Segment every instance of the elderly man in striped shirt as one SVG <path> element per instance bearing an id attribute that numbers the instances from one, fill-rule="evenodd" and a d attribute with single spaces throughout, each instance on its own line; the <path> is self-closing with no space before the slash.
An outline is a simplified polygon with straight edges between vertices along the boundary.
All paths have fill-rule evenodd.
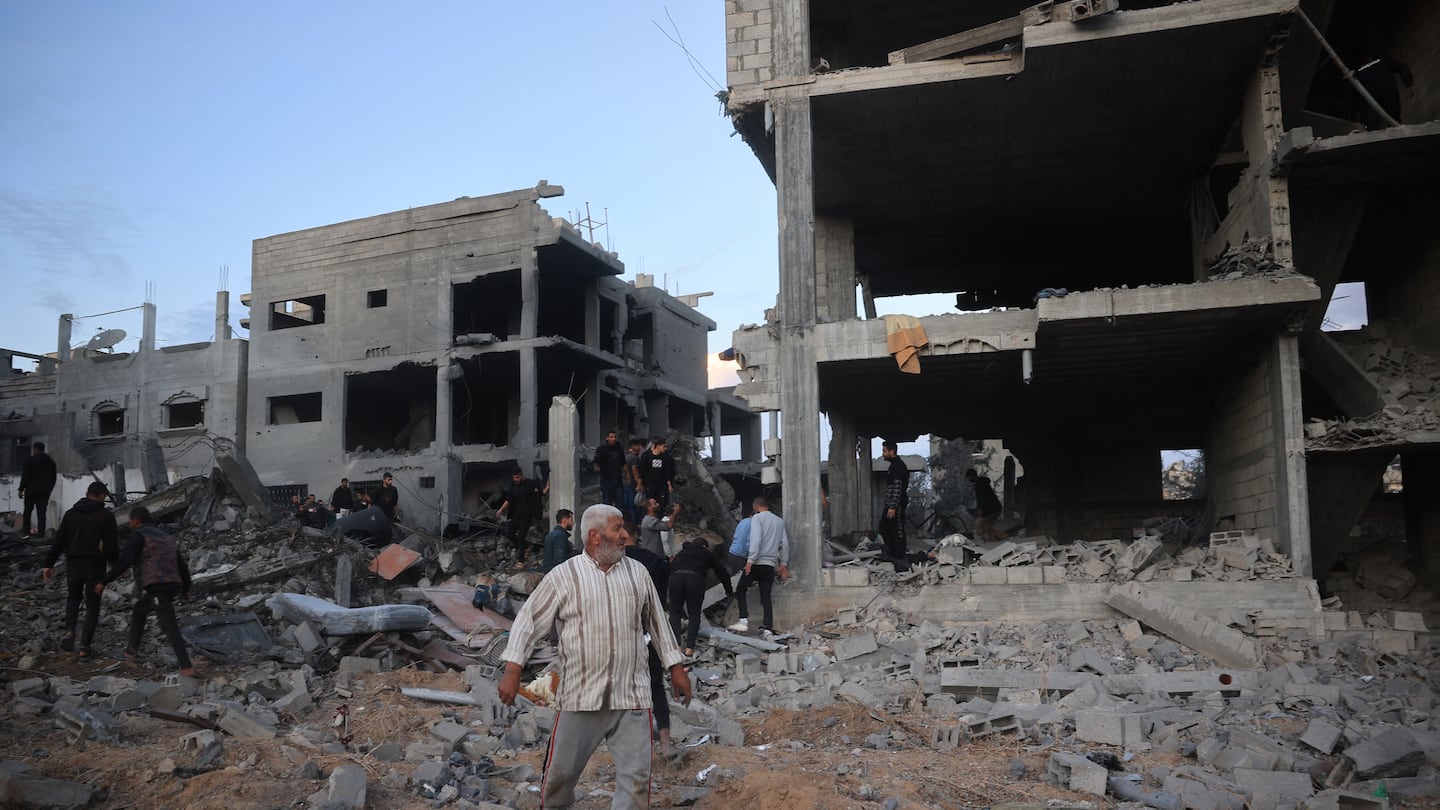
<path id="1" fill-rule="evenodd" d="M 597 504 L 583 512 L 580 528 L 585 551 L 554 568 L 541 581 L 516 617 L 503 658 L 505 670 L 498 687 L 500 699 L 510 706 L 519 690 L 521 672 L 536 642 L 554 627 L 559 631 L 560 680 L 557 697 L 559 710 L 552 734 L 542 789 L 543 807 L 570 807 L 575 800 L 575 787 L 593 751 L 605 741 L 615 761 L 616 787 L 611 808 L 641 808 L 649 805 L 651 700 L 646 634 L 651 636 L 677 695 L 688 706 L 692 689 L 678 644 L 668 625 L 658 594 L 644 566 L 624 555 L 627 534 L 618 508 Z"/>

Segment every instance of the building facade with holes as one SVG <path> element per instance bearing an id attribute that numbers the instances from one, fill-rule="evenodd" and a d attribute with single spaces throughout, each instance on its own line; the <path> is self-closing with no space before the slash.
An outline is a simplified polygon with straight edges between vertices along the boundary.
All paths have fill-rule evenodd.
<path id="1" fill-rule="evenodd" d="M 210 473 L 216 446 L 232 445 L 243 451 L 246 420 L 245 391 L 248 378 L 248 341 L 234 337 L 227 326 L 228 292 L 217 295 L 215 323 L 220 339 L 158 348 L 155 339 L 156 308 L 152 303 L 143 305 L 143 332 L 137 350 L 128 352 L 70 348 L 70 316 L 61 316 L 57 355 L 41 360 L 38 374 L 10 373 L 0 381 L 0 477 L 18 473 L 34 442 L 43 442 L 62 474 L 50 504 L 51 527 L 95 477 L 133 497 L 186 477 Z M 0 510 L 14 510 L 15 486 L 3 485 Z"/>

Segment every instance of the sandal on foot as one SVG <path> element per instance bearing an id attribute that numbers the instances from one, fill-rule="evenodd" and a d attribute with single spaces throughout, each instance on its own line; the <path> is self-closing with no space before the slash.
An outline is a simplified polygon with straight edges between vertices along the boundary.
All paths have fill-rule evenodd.
<path id="1" fill-rule="evenodd" d="M 185 668 L 181 668 L 178 672 L 178 674 L 184 677 L 195 677 L 195 669 L 192 667 L 187 667 Z"/>
<path id="2" fill-rule="evenodd" d="M 75 646 L 75 635 L 72 631 L 62 636 L 59 644 L 60 650 L 68 652 L 73 651 Z"/>
<path id="3" fill-rule="evenodd" d="M 82 660 L 89 660 L 95 658 L 95 653 L 93 649 L 88 647 L 82 647 L 77 656 Z"/>
<path id="4" fill-rule="evenodd" d="M 122 657 L 127 660 L 134 661 L 138 659 L 138 653 L 133 649 L 127 648 L 122 651 Z"/>

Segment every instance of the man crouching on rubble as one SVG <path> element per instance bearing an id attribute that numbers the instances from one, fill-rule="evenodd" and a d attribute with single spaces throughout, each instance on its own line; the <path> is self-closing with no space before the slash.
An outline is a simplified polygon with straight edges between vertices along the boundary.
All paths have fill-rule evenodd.
<path id="1" fill-rule="evenodd" d="M 647 658 L 646 632 L 650 635 L 682 704 L 690 704 L 691 686 L 676 639 L 670 631 L 658 595 L 644 566 L 625 556 L 626 533 L 620 511 L 611 505 L 589 506 L 580 519 L 585 552 L 562 563 L 542 579 L 514 621 L 502 659 L 506 668 L 497 688 L 502 702 L 511 706 L 519 690 L 521 671 L 537 640 L 556 626 L 559 632 L 560 679 L 557 694 L 559 712 L 552 733 L 542 786 L 543 807 L 570 807 L 575 800 L 575 787 L 595 747 L 605 741 L 615 760 L 616 786 L 611 808 L 647 808 L 652 751 L 650 741 L 652 703 Z"/>
<path id="2" fill-rule="evenodd" d="M 188 597 L 191 581 L 189 569 L 174 537 L 151 523 L 151 513 L 144 507 L 134 507 L 129 514 L 130 535 L 119 557 L 94 590 L 97 595 L 103 592 L 105 586 L 133 567 L 140 590 L 132 610 L 125 656 L 129 660 L 136 660 L 146 622 L 151 612 L 157 613 L 160 627 L 167 638 L 176 657 L 181 675 L 193 677 L 194 671 L 175 616 L 173 604 L 176 599 Z"/>

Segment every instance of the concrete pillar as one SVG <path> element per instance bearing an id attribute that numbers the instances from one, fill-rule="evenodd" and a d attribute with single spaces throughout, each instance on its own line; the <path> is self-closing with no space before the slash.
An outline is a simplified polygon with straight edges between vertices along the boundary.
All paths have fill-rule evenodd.
<path id="1" fill-rule="evenodd" d="M 567 396 L 556 396 L 551 403 L 548 414 L 549 423 L 550 473 L 549 514 L 544 518 L 549 521 L 559 509 L 569 509 L 578 515 L 580 511 L 579 463 L 577 459 L 578 438 L 580 430 L 578 409 L 574 400 Z"/>
<path id="2" fill-rule="evenodd" d="M 1286 552 L 1290 555 L 1295 575 L 1303 577 L 1313 576 L 1313 563 L 1310 533 L 1307 476 L 1305 454 L 1304 420 L 1302 411 L 1299 340 L 1295 334 L 1279 334 L 1273 339 L 1270 390 L 1276 446 L 1276 506 L 1277 532 Z"/>
<path id="3" fill-rule="evenodd" d="M 856 318 L 856 273 L 855 269 L 853 221 L 849 216 L 817 213 L 816 220 L 817 282 L 818 319 L 823 322 L 846 320 Z"/>
<path id="4" fill-rule="evenodd" d="M 856 452 L 857 435 L 853 420 L 849 415 L 832 410 L 829 415 L 832 434 L 829 451 L 829 496 L 832 534 L 837 537 L 860 530 L 858 503 L 858 482 L 857 469 L 859 465 Z"/>
<path id="5" fill-rule="evenodd" d="M 763 447 L 761 427 L 759 417 L 747 420 L 740 433 L 741 445 L 741 460 L 748 461 L 760 461 L 763 457 Z"/>
<path id="6" fill-rule="evenodd" d="M 222 290 L 217 292 L 216 301 L 214 341 L 221 342 L 228 340 L 231 336 L 228 317 L 229 295 L 228 291 Z"/>
<path id="7" fill-rule="evenodd" d="M 156 323 L 156 307 L 154 303 L 147 302 L 142 305 L 143 318 L 142 323 L 142 335 L 139 349 L 143 352 L 153 351 L 155 347 Z"/>
<path id="8" fill-rule="evenodd" d="M 1409 561 L 1422 586 L 1434 590 L 1440 587 L 1440 496 L 1440 456 L 1415 453 L 1402 454 L 1403 498 Z"/>
<path id="9" fill-rule="evenodd" d="M 724 437 L 722 407 L 719 402 L 709 402 L 707 406 L 707 419 L 710 436 L 712 443 L 712 462 L 718 462 L 723 460 L 722 446 Z"/>
<path id="10" fill-rule="evenodd" d="M 58 330 L 57 343 L 57 358 L 59 362 L 69 361 L 74 315 L 69 313 L 60 315 Z"/>
<path id="11" fill-rule="evenodd" d="M 446 352 L 438 360 L 435 412 L 435 438 L 432 449 L 444 459 L 451 451 L 454 439 L 453 416 L 454 379 L 458 379 L 463 371 Z M 436 346 L 450 347 L 453 343 L 453 287 L 444 277 L 435 285 L 436 293 L 432 338 Z M 441 498 L 449 499 L 449 490 L 446 484 L 437 482 Z M 460 501 L 457 497 L 449 502 L 457 507 Z M 442 515 L 441 528 L 448 521 Z"/>
<path id="12" fill-rule="evenodd" d="M 536 366 L 536 351 L 532 346 L 519 349 L 520 361 L 520 384 L 518 393 L 519 399 L 517 414 L 516 435 L 512 444 L 521 447 L 534 447 L 538 444 L 537 415 L 538 384 Z"/>
<path id="13" fill-rule="evenodd" d="M 872 454 L 873 436 L 857 435 L 856 442 L 859 449 L 855 473 L 856 511 L 857 529 L 864 531 L 874 531 L 878 525 L 874 471 L 875 458 Z"/>

